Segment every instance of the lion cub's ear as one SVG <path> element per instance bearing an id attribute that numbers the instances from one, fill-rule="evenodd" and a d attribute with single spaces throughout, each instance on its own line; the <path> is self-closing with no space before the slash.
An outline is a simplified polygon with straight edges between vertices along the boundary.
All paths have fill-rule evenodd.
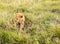
<path id="1" fill-rule="evenodd" d="M 23 16 L 20 16 L 20 18 L 23 18 Z"/>

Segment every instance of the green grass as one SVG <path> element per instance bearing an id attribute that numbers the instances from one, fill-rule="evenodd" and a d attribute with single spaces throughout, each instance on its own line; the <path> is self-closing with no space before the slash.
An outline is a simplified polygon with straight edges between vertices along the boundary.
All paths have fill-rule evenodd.
<path id="1" fill-rule="evenodd" d="M 21 0 L 8 0 L 10 1 L 6 0 L 0 0 L 0 44 L 60 44 L 60 1 L 58 0 L 23 0 L 25 1 Z M 25 24 L 25 28 L 23 29 L 26 29 L 22 32 L 19 33 L 21 34 L 17 34 L 17 33 L 14 26 L 13 25 L 13 20 L 14 16 L 13 18 L 14 13 L 16 13 L 17 12 L 21 12 L 25 15 L 26 19 Z"/>

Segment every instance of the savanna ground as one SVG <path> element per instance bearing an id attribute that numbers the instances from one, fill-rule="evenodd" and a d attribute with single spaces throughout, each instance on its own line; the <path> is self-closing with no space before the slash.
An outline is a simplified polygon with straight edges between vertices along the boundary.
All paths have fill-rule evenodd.
<path id="1" fill-rule="evenodd" d="M 60 44 L 60 0 L 0 0 L 0 44 Z M 16 31 L 14 26 L 12 25 L 14 24 L 13 21 L 13 14 L 17 12 L 21 12 L 24 13 L 24 14 L 26 18 L 24 30 L 23 32 L 20 32 L 19 36 Z"/>

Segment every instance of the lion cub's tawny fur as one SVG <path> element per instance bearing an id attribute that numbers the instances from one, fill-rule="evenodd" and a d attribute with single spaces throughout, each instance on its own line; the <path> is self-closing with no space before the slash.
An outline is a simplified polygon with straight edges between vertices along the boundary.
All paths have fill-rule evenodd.
<path id="1" fill-rule="evenodd" d="M 19 24 L 19 27 L 17 28 L 18 32 L 24 28 L 24 24 L 25 20 L 24 14 L 20 13 L 15 13 L 14 16 L 14 23 L 16 28 Z M 17 26 L 17 24 L 18 24 L 18 25 Z"/>

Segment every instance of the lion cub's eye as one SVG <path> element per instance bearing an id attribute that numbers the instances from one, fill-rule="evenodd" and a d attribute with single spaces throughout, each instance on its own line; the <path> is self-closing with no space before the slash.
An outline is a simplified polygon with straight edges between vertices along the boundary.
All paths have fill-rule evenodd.
<path id="1" fill-rule="evenodd" d="M 20 16 L 20 18 L 23 18 L 23 16 Z"/>

